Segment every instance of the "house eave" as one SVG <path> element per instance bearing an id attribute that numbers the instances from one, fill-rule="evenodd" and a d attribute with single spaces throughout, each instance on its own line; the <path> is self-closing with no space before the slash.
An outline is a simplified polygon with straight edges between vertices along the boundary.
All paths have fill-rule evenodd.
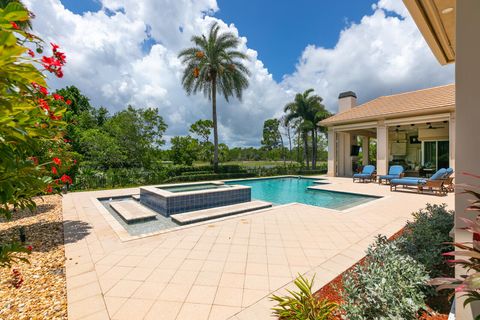
<path id="1" fill-rule="evenodd" d="M 441 107 L 434 107 L 422 110 L 423 111 L 413 111 L 397 113 L 392 113 L 388 114 L 357 118 L 349 120 L 329 121 L 324 120 L 319 122 L 319 126 L 329 127 L 353 124 L 371 121 L 375 121 L 395 119 L 399 119 L 407 117 L 418 116 L 423 116 L 427 115 L 432 114 L 432 115 L 441 113 L 450 112 L 455 110 L 455 104 Z"/>

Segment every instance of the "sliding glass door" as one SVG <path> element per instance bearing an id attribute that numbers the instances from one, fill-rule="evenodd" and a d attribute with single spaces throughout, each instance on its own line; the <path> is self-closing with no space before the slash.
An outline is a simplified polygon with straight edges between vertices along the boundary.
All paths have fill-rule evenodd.
<path id="1" fill-rule="evenodd" d="M 424 168 L 429 169 L 436 171 L 440 168 L 449 168 L 449 141 L 422 141 L 423 159 L 423 164 Z"/>

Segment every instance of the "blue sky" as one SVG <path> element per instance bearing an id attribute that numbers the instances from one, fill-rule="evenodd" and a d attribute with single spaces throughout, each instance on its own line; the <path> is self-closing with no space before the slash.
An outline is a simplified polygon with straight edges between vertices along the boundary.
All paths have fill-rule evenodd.
<path id="1" fill-rule="evenodd" d="M 292 73 L 301 54 L 307 45 L 312 44 L 320 47 L 331 48 L 337 43 L 340 31 L 353 22 L 358 23 L 363 16 L 371 13 L 374 0 L 337 0 L 333 1 L 321 0 L 298 0 L 294 1 L 282 0 L 243 0 L 239 1 L 227 0 L 217 0 L 219 11 L 213 15 L 227 23 L 233 23 L 239 30 L 241 35 L 247 37 L 249 47 L 256 50 L 260 59 L 278 83 L 282 80 L 283 75 Z M 102 8 L 100 2 L 96 0 L 61 0 L 65 7 L 75 13 L 83 13 L 87 11 L 97 11 Z"/>
<path id="2" fill-rule="evenodd" d="M 273 75 L 275 80 L 280 81 L 284 74 L 289 74 L 294 71 L 296 62 L 307 45 L 312 44 L 323 47 L 331 48 L 337 43 L 340 31 L 350 22 L 358 22 L 363 16 L 372 12 L 371 6 L 376 1 L 368 0 L 337 0 L 333 1 L 323 0 L 298 0 L 294 1 L 282 0 L 244 0 L 240 1 L 224 0 L 218 0 L 219 11 L 214 15 L 228 23 L 234 23 L 242 35 L 248 37 L 248 46 L 258 51 L 259 58 Z"/>

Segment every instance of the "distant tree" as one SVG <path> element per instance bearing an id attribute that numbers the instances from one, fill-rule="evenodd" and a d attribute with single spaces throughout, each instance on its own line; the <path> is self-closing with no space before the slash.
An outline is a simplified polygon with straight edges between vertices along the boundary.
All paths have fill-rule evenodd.
<path id="1" fill-rule="evenodd" d="M 210 120 L 199 120 L 192 124 L 189 131 L 197 136 L 201 139 L 200 142 L 199 159 L 205 161 L 212 162 L 212 156 L 214 152 L 214 146 L 209 140 L 212 130 L 213 126 L 213 122 Z"/>
<path id="2" fill-rule="evenodd" d="M 194 134 L 201 138 L 201 142 L 209 142 L 209 138 L 211 134 L 213 126 L 213 121 L 209 120 L 204 120 L 200 119 L 191 125 L 189 131 L 193 134 Z"/>
<path id="3" fill-rule="evenodd" d="M 118 142 L 117 139 L 101 129 L 96 128 L 83 131 L 80 142 L 82 155 L 84 155 L 84 159 L 88 165 L 101 169 L 116 168 L 124 167 L 127 160 L 127 154 Z"/>
<path id="4" fill-rule="evenodd" d="M 318 122 L 330 116 L 330 114 L 321 103 L 323 99 L 317 95 L 310 95 L 315 89 L 309 89 L 304 92 L 296 94 L 294 101 L 286 105 L 284 109 L 286 113 L 285 122 L 289 123 L 296 120 L 299 121 L 298 128 L 302 135 L 304 146 L 304 152 L 307 169 L 309 166 L 308 135 L 311 134 L 312 150 L 312 167 L 314 170 L 316 166 L 317 150 L 317 139 L 318 131 L 323 128 L 318 126 Z"/>
<path id="5" fill-rule="evenodd" d="M 279 129 L 279 127 L 280 123 L 278 119 L 268 119 L 264 121 L 263 132 L 263 138 L 261 142 L 262 145 L 265 149 L 270 151 L 277 148 L 281 146 L 281 135 Z"/>
<path id="6" fill-rule="evenodd" d="M 226 144 L 222 143 L 220 144 L 219 145 L 219 161 L 222 162 L 227 162 L 229 159 L 229 148 Z"/>
<path id="7" fill-rule="evenodd" d="M 208 35 L 194 36 L 190 39 L 196 46 L 181 51 L 178 55 L 185 67 L 182 79 L 182 84 L 187 94 L 196 93 L 202 91 L 207 98 L 212 101 L 212 116 L 214 136 L 214 156 L 213 163 L 216 171 L 218 167 L 218 136 L 217 113 L 217 92 L 223 95 L 227 103 L 230 97 L 235 96 L 241 100 L 243 91 L 247 88 L 249 83 L 247 78 L 250 73 L 243 61 L 248 59 L 246 54 L 237 50 L 241 40 L 231 32 L 220 33 L 220 27 L 217 23 L 213 23 L 210 28 Z"/>
<path id="8" fill-rule="evenodd" d="M 171 139 L 171 151 L 170 155 L 172 160 L 174 164 L 182 164 L 186 165 L 191 166 L 196 159 L 197 161 L 197 155 L 199 147 L 198 141 L 190 136 L 176 136 Z"/>
<path id="9" fill-rule="evenodd" d="M 148 167 L 153 160 L 152 157 L 155 153 L 154 151 L 158 149 L 164 144 L 163 135 L 167 127 L 163 119 L 158 113 L 158 109 L 151 108 L 145 109 L 136 109 L 129 105 L 126 109 L 118 112 L 106 121 L 104 128 L 110 135 L 114 137 L 126 156 L 125 166 L 132 167 Z"/>

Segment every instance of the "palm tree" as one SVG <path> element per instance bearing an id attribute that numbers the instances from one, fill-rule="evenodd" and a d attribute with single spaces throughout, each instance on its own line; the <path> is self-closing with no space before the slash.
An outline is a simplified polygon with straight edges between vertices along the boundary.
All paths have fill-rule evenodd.
<path id="1" fill-rule="evenodd" d="M 219 33 L 220 28 L 217 23 L 213 23 L 210 27 L 208 35 L 194 36 L 191 39 L 195 46 L 181 51 L 178 56 L 182 61 L 185 67 L 182 79 L 182 84 L 188 95 L 202 91 L 207 98 L 212 101 L 212 116 L 214 136 L 214 158 L 213 163 L 216 172 L 218 167 L 218 137 L 217 114 L 217 92 L 223 95 L 227 103 L 230 97 L 235 96 L 241 101 L 243 90 L 249 86 L 248 76 L 251 74 L 248 69 L 242 62 L 249 59 L 245 54 L 237 50 L 240 43 L 240 39 L 230 32 Z"/>
<path id="2" fill-rule="evenodd" d="M 309 168 L 308 135 L 310 132 L 312 143 L 312 169 L 316 169 L 317 143 L 317 132 L 319 128 L 318 123 L 321 120 L 329 116 L 329 114 L 321 103 L 323 100 L 319 95 L 310 95 L 315 89 L 309 89 L 302 93 L 296 94 L 294 101 L 288 104 L 284 107 L 284 111 L 287 113 L 285 117 L 285 122 L 289 123 L 292 121 L 300 121 L 299 130 L 302 135 L 304 146 L 304 152 L 307 168 Z"/>

